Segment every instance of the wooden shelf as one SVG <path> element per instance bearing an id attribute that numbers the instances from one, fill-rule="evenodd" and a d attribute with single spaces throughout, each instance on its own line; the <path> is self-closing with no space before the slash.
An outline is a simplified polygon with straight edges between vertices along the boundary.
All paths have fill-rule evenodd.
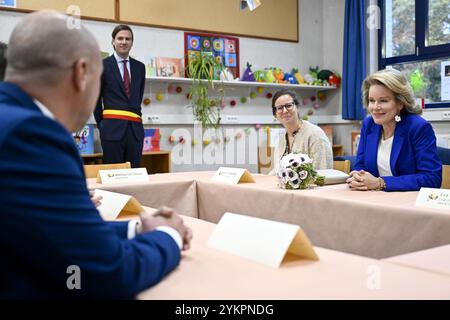
<path id="1" fill-rule="evenodd" d="M 163 173 L 167 173 L 171 171 L 171 160 L 169 151 L 156 151 L 152 152 L 146 152 L 142 154 L 141 163 L 141 167 L 146 167 L 148 174 Z M 85 164 L 103 164 L 102 153 L 96 153 L 94 154 L 81 155 Z"/>
<path id="2" fill-rule="evenodd" d="M 334 86 L 317 86 L 309 85 L 287 84 L 272 83 L 258 82 L 236 81 L 225 81 L 213 80 L 213 84 L 217 85 L 221 83 L 225 86 L 244 87 L 256 87 L 275 88 L 279 88 L 305 90 L 317 90 L 315 91 L 333 90 L 337 88 Z M 163 77 L 147 77 L 146 80 L 150 82 L 161 83 L 171 83 L 188 84 L 192 84 L 193 80 L 189 78 Z"/>

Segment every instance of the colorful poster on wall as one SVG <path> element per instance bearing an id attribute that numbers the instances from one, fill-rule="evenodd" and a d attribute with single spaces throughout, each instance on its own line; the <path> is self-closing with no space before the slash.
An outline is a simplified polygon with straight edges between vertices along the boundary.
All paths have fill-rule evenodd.
<path id="1" fill-rule="evenodd" d="M 211 55 L 215 57 L 216 61 L 220 63 L 232 73 L 234 78 L 240 78 L 239 49 L 239 39 L 234 37 L 225 36 L 216 34 L 209 34 L 186 32 L 184 33 L 185 45 L 185 67 L 187 67 L 190 58 L 194 56 L 205 55 Z M 218 79 L 219 74 L 216 74 L 216 78 Z"/>
<path id="2" fill-rule="evenodd" d="M 157 129 L 146 129 L 144 130 L 145 134 L 143 145 L 143 152 L 161 151 L 160 150 L 160 135 L 159 128 L 155 128 Z"/>

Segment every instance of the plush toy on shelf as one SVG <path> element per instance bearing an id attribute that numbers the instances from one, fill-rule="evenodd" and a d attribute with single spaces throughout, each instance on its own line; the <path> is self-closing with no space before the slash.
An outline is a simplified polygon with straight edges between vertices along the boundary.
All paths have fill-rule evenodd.
<path id="1" fill-rule="evenodd" d="M 256 81 L 259 82 L 264 82 L 265 80 L 264 81 L 265 71 L 263 70 L 258 70 L 254 72 L 253 71 L 253 75 Z"/>
<path id="2" fill-rule="evenodd" d="M 273 73 L 275 80 L 276 83 L 285 83 L 284 76 L 284 74 L 281 68 L 273 68 Z"/>
<path id="3" fill-rule="evenodd" d="M 291 73 L 295 78 L 298 84 L 305 84 L 305 80 L 301 74 L 298 70 L 297 68 L 293 68 L 291 72 Z"/>
<path id="4" fill-rule="evenodd" d="M 331 86 L 336 86 L 334 87 L 339 88 L 341 81 L 341 77 L 339 74 L 339 73 L 328 70 L 324 69 L 326 70 L 321 70 L 318 74 L 318 78 L 324 82 Z"/>
<path id="5" fill-rule="evenodd" d="M 327 85 L 327 84 L 326 80 L 322 80 L 322 77 L 326 74 L 321 71 L 325 71 L 326 72 L 328 70 L 323 70 L 319 71 L 319 67 L 317 65 L 315 68 L 311 67 L 309 69 L 309 73 L 306 77 L 305 75 L 305 80 L 311 85 L 321 86 L 323 85 Z M 320 74 L 320 79 L 319 77 Z M 308 79 L 307 77 L 308 75 Z"/>
<path id="6" fill-rule="evenodd" d="M 332 75 L 333 75 L 333 72 L 329 70 L 325 69 L 321 69 L 317 74 L 317 78 L 323 82 L 328 82 L 328 78 Z"/>
<path id="7" fill-rule="evenodd" d="M 316 66 L 315 68 L 311 67 L 310 66 L 310 70 L 309 75 L 312 76 L 308 78 L 307 81 L 310 85 L 333 86 L 337 88 L 339 88 L 341 81 L 341 76 L 336 72 L 327 69 L 323 69 L 319 70 L 320 69 Z M 305 79 L 306 81 L 306 76 Z"/>
<path id="8" fill-rule="evenodd" d="M 298 82 L 294 75 L 291 73 L 285 73 L 284 76 L 284 80 L 289 83 L 292 84 L 298 84 Z"/>
<path id="9" fill-rule="evenodd" d="M 327 80 L 329 85 L 336 86 L 334 87 L 339 88 L 341 83 L 341 76 L 336 72 L 333 73 L 333 74 L 329 76 L 328 80 Z"/>
<path id="10" fill-rule="evenodd" d="M 276 79 L 273 73 L 272 69 L 265 69 L 264 78 L 264 82 L 271 83 L 275 83 L 276 81 Z"/>
<path id="11" fill-rule="evenodd" d="M 305 75 L 304 78 L 305 83 L 303 84 L 311 85 L 313 84 L 315 80 L 314 76 L 310 73 L 309 73 Z"/>
<path id="12" fill-rule="evenodd" d="M 241 78 L 241 81 L 245 81 L 254 82 L 255 80 L 255 78 L 251 69 L 251 65 L 248 61 L 247 63 L 247 67 Z"/>

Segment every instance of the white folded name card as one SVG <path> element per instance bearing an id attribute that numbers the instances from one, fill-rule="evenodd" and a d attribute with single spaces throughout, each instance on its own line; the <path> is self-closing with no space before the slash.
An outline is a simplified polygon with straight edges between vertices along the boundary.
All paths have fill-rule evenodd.
<path id="1" fill-rule="evenodd" d="M 99 170 L 97 176 L 97 183 L 108 184 L 126 182 L 148 182 L 148 174 L 146 168 L 134 168 L 132 169 L 119 169 L 103 170 Z"/>
<path id="2" fill-rule="evenodd" d="M 311 243 L 306 235 L 299 226 L 236 214 L 227 212 L 221 219 L 207 242 L 208 246 L 240 256 L 275 268 L 279 267 L 288 252 L 292 254 L 292 257 L 302 257 L 314 260 L 319 259 L 313 248 Z"/>
<path id="3" fill-rule="evenodd" d="M 233 184 L 237 184 L 240 182 L 244 182 L 246 183 L 251 182 L 255 182 L 254 178 L 248 170 L 244 168 L 238 168 L 220 167 L 216 172 L 212 178 L 213 181 L 223 182 Z"/>
<path id="4" fill-rule="evenodd" d="M 104 220 L 114 220 L 118 218 L 136 217 L 138 215 L 144 210 L 140 203 L 132 196 L 108 191 L 97 189 L 95 189 L 94 192 L 96 196 L 102 196 L 101 205 L 97 209 Z"/>
<path id="5" fill-rule="evenodd" d="M 415 206 L 420 207 L 437 208 L 450 209 L 450 189 L 425 188 L 421 188 L 415 202 Z"/>

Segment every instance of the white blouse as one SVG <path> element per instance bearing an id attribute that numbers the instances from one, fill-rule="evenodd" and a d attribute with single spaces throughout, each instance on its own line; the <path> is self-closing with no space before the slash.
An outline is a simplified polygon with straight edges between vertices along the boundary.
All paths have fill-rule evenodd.
<path id="1" fill-rule="evenodd" d="M 393 136 L 385 140 L 381 139 L 378 146 L 377 165 L 380 177 L 381 176 L 392 176 L 392 173 L 390 165 L 390 157 L 392 148 L 393 140 Z"/>

